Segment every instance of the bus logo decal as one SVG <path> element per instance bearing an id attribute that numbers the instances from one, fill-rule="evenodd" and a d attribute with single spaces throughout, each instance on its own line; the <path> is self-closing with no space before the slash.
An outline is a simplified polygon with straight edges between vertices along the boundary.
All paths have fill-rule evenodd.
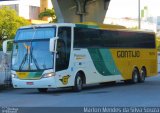
<path id="1" fill-rule="evenodd" d="M 68 76 L 63 76 L 62 79 L 58 79 L 64 84 L 62 85 L 67 85 L 68 84 L 68 80 L 70 77 L 70 75 L 66 75 Z"/>
<path id="2" fill-rule="evenodd" d="M 75 56 L 76 60 L 80 60 L 85 59 L 86 56 L 85 55 L 75 54 L 74 53 L 74 58 Z"/>

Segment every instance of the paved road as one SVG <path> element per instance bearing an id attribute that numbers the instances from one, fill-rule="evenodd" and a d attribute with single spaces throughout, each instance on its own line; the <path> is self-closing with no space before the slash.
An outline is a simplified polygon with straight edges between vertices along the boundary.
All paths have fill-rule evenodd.
<path id="1" fill-rule="evenodd" d="M 141 106 L 154 107 L 160 107 L 160 76 L 155 76 L 157 77 L 153 77 L 147 78 L 145 83 L 141 83 L 133 85 L 126 85 L 123 83 L 118 83 L 115 85 L 104 85 L 106 86 L 99 85 L 94 85 L 85 87 L 83 91 L 77 93 L 73 92 L 69 89 L 60 89 L 56 90 L 54 89 L 50 89 L 48 93 L 44 94 L 42 94 L 38 93 L 36 89 L 19 89 L 1 90 L 0 93 L 0 106 L 4 106 L 25 107 L 74 107 L 72 106 L 77 107 L 91 106 L 89 107 L 96 106 L 111 106 L 109 107 L 115 106 L 119 107 L 118 106 L 122 107 L 125 106 L 136 107 Z"/>

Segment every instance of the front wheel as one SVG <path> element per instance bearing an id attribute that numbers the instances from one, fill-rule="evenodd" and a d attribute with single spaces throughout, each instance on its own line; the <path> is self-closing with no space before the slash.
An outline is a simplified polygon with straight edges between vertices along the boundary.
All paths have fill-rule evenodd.
<path id="1" fill-rule="evenodd" d="M 75 83 L 74 88 L 73 86 L 74 91 L 78 92 L 82 90 L 83 86 L 83 82 L 82 77 L 78 74 L 77 74 L 75 79 Z"/>
<path id="2" fill-rule="evenodd" d="M 46 88 L 38 88 L 38 91 L 41 93 L 45 93 L 49 90 Z"/>

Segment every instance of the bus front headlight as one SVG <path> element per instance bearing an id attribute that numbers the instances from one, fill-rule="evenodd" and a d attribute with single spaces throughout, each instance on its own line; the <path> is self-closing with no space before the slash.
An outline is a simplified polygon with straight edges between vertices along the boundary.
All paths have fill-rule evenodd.
<path id="1" fill-rule="evenodd" d="M 45 78 L 48 78 L 54 76 L 55 74 L 53 71 L 52 73 L 47 73 L 42 75 L 44 76 L 41 77 Z"/>
<path id="2" fill-rule="evenodd" d="M 15 74 L 11 74 L 12 78 L 17 78 L 19 77 Z"/>

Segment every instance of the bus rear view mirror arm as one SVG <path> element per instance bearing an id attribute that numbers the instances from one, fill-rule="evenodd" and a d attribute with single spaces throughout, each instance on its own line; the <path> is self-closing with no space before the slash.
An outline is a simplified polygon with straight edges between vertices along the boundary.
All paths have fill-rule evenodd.
<path id="1" fill-rule="evenodd" d="M 50 47 L 49 48 L 50 52 L 56 52 L 57 40 L 58 39 L 60 38 L 58 37 L 53 37 L 55 38 L 51 38 L 50 41 L 50 46 L 49 44 Z"/>
<path id="2" fill-rule="evenodd" d="M 3 43 L 3 53 L 7 53 L 7 46 L 8 42 L 13 42 L 13 40 L 5 40 Z"/>

